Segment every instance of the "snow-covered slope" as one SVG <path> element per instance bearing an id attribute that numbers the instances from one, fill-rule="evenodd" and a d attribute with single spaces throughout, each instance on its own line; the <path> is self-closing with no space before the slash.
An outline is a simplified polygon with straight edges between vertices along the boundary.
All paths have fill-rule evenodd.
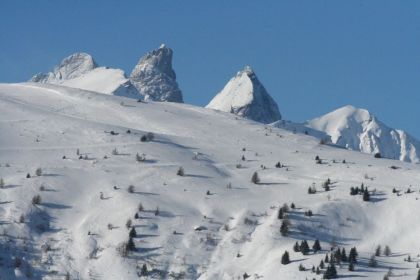
<path id="1" fill-rule="evenodd" d="M 238 72 L 226 85 L 221 92 L 216 95 L 206 107 L 209 108 L 226 112 L 230 112 L 245 118 L 264 123 L 271 123 L 281 119 L 281 115 L 279 111 L 277 103 L 272 99 L 263 86 L 252 69 L 247 65 L 243 70 Z"/>
<path id="2" fill-rule="evenodd" d="M 140 96 L 136 89 L 131 83 L 122 70 L 105 67 L 99 67 L 90 54 L 82 53 L 76 53 L 64 59 L 59 65 L 55 67 L 53 71 L 48 73 L 40 73 L 31 78 L 30 82 L 54 84 L 61 84 L 66 86 L 108 94 L 133 98 L 139 98 Z"/>
<path id="3" fill-rule="evenodd" d="M 125 75 L 123 71 L 119 69 L 112 69 L 104 67 L 98 67 L 79 77 L 69 80 L 64 80 L 61 84 L 66 86 L 76 88 L 93 91 L 101 93 L 110 94 L 119 96 L 123 96 L 133 98 L 139 98 L 140 96 L 136 88 L 130 83 L 129 79 L 125 77 Z"/>
<path id="4" fill-rule="evenodd" d="M 165 102 L 140 103 L 135 100 L 50 84 L 0 84 L 0 177 L 4 179 L 4 187 L 0 189 L 0 279 L 113 279 L 185 279 L 218 280 L 244 279 L 245 272 L 248 280 L 307 279 L 321 279 L 322 275 L 317 275 L 309 269 L 317 266 L 334 245 L 348 250 L 356 245 L 359 255 L 354 271 L 348 271 L 346 260 L 336 265 L 340 277 L 352 279 L 382 279 L 391 267 L 395 279 L 416 279 L 420 247 L 420 223 L 417 218 L 420 209 L 419 196 L 420 166 L 386 159 L 378 160 L 369 155 L 319 144 L 316 138 L 238 118 L 234 115 L 184 104 Z M 293 251 L 293 243 L 306 239 L 311 247 L 316 239 L 320 239 L 322 250 L 305 255 Z M 278 219 L 279 206 L 292 203 L 296 206 L 286 214 L 290 223 L 288 234 L 282 237 L 279 230 L 284 219 Z M 377 245 L 391 245 L 392 255 L 377 257 L 378 267 L 368 267 L 368 260 Z M 123 258 L 117 249 L 129 238 L 129 218 L 137 233 L 133 240 L 135 249 Z M 363 201 L 361 195 L 349 196 L 350 187 L 362 184 L 370 190 L 371 201 Z M 283 266 L 281 259 L 286 249 L 290 254 L 291 263 Z M 154 140 L 143 142 L 139 139 L 148 132 L 154 132 Z M 255 185 L 249 180 L 256 170 L 261 182 Z M 327 177 L 331 179 L 330 191 L 321 188 Z M 148 277 L 140 277 L 143 265 L 148 269 Z M 316 194 L 308 194 L 308 186 L 316 186 Z M 184 176 L 177 176 L 180 167 L 184 168 Z M 321 164 L 316 164 L 315 156 L 320 156 Z M 412 262 L 403 261 L 410 253 Z M 402 192 L 396 194 L 392 192 L 393 187 Z M 299 272 L 299 264 L 307 270 Z M 273 167 L 280 161 L 282 168 Z M 36 195 L 40 195 L 41 201 L 37 203 Z M 412 192 L 404 193 L 409 186 Z"/>
<path id="5" fill-rule="evenodd" d="M 172 62 L 173 50 L 162 44 L 159 48 L 152 51 L 143 56 L 133 70 L 130 76 L 131 83 L 136 87 L 140 94 L 144 96 L 145 100 L 175 102 L 182 103 L 184 99 L 176 81 L 176 74 L 172 67 Z"/>
<path id="6" fill-rule="evenodd" d="M 380 121 L 368 111 L 364 109 L 359 109 L 352 106 L 345 106 L 325 115 L 307 122 L 307 126 L 324 132 L 331 136 L 332 143 L 354 150 L 372 154 L 380 153 L 382 157 L 417 163 L 420 157 L 420 142 L 405 132 L 401 130 L 392 129 Z"/>

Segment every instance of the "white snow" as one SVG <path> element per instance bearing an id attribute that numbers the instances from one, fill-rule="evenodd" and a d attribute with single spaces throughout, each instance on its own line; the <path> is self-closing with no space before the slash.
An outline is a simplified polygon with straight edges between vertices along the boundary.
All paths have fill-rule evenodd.
<path id="1" fill-rule="evenodd" d="M 359 109 L 352 106 L 345 106 L 318 118 L 311 120 L 306 123 L 307 126 L 326 133 L 331 136 L 332 142 L 346 148 L 372 154 L 379 153 L 384 157 L 417 163 L 419 160 L 420 142 L 415 139 L 403 131 L 392 129 L 380 121 L 368 111 L 364 109 Z"/>
<path id="2" fill-rule="evenodd" d="M 53 84 L 59 84 L 75 88 L 92 91 L 100 93 L 109 94 L 137 99 L 141 97 L 136 89 L 125 75 L 124 71 L 120 69 L 114 69 L 106 67 L 98 67 L 92 56 L 85 53 L 76 53 L 62 60 L 62 61 L 59 65 L 55 67 L 53 72 L 45 73 L 47 74 L 40 73 L 31 78 L 30 82 Z"/>
<path id="3" fill-rule="evenodd" d="M 243 70 L 238 72 L 225 86 L 210 102 L 206 107 L 207 108 L 233 113 L 239 116 L 263 123 L 271 123 L 282 118 L 276 103 L 267 92 L 262 84 L 261 84 L 253 70 L 247 65 Z"/>
<path id="4" fill-rule="evenodd" d="M 322 275 L 298 271 L 299 263 L 308 268 L 318 264 L 333 243 L 347 250 L 356 245 L 359 252 L 359 261 L 354 272 L 347 271 L 347 264 L 338 265 L 339 276 L 354 279 L 381 279 L 391 266 L 396 279 L 415 279 L 420 242 L 418 235 L 420 228 L 417 216 L 420 210 L 419 191 L 420 170 L 418 165 L 385 159 L 375 159 L 370 155 L 319 144 L 318 138 L 238 118 L 234 115 L 185 104 L 161 102 L 141 103 L 131 99 L 85 91 L 57 84 L 0 84 L 0 177 L 4 179 L 6 187 L 0 190 L 0 279 L 26 279 L 29 266 L 34 279 L 63 279 L 67 272 L 75 279 L 139 279 L 137 274 L 144 263 L 154 273 L 148 279 L 180 279 L 184 272 L 184 279 L 217 280 L 241 279 L 245 272 L 253 279 L 321 279 Z M 138 234 L 135 240 L 136 250 L 123 259 L 115 249 L 129 237 L 125 223 L 130 218 Z M 292 202 L 297 206 L 289 214 L 292 225 L 290 235 L 284 238 L 279 231 L 281 221 L 277 219 L 278 207 Z M 304 256 L 292 250 L 293 243 L 306 238 L 312 247 L 314 239 L 320 239 L 324 252 Z M 391 246 L 394 255 L 378 257 L 379 268 L 367 268 L 366 262 L 378 244 Z M 350 187 L 365 184 L 372 193 L 372 202 L 363 202 L 361 196 L 349 196 Z M 280 261 L 284 250 L 289 250 L 293 263 L 283 266 Z M 324 192 L 320 186 L 329 177 L 334 184 L 330 192 Z M 140 136 L 153 131 L 155 140 L 141 143 Z M 255 185 L 249 181 L 254 171 L 258 171 L 262 183 Z M 17 256 L 23 259 L 23 265 L 15 271 L 13 259 Z M 36 193 L 42 196 L 41 205 L 32 205 L 31 200 Z M 392 189 L 405 190 L 410 186 L 413 193 L 392 194 Z M 146 154 L 146 162 L 135 162 L 136 153 Z M 313 182 L 318 190 L 316 194 L 306 194 Z M 184 167 L 186 176 L 176 176 L 179 166 Z M 42 167 L 43 176 L 34 176 L 37 167 Z M 41 245 L 48 243 L 52 250 L 41 250 Z M 315 215 L 309 218 L 303 214 L 311 209 Z M 316 164 L 314 159 L 318 155 L 325 164 Z M 127 191 L 128 185 L 135 185 L 134 194 Z M 409 253 L 414 262 L 403 262 Z M 279 161 L 287 167 L 273 168 Z M 139 202 L 146 210 L 138 213 Z M 25 223 L 17 222 L 23 213 Z M 256 223 L 244 223 L 245 217 Z M 362 111 L 356 119 L 365 117 Z M 79 159 L 77 148 L 84 159 Z M 118 155 L 111 153 L 116 147 Z M 159 216 L 154 214 L 159 206 Z M 33 177 L 26 178 L 28 171 Z"/>
<path id="5" fill-rule="evenodd" d="M 102 93 L 128 97 L 135 98 L 139 98 L 140 96 L 134 87 L 130 83 L 129 79 L 125 77 L 124 71 L 119 69 L 112 69 L 104 67 L 99 67 L 77 78 L 72 79 L 63 81 L 61 84 L 67 86 Z"/>

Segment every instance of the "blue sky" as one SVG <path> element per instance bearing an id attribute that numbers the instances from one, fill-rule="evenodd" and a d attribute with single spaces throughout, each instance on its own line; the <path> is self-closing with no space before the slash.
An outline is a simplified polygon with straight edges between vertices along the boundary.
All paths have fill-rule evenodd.
<path id="1" fill-rule="evenodd" d="M 235 73 L 246 65 L 251 65 L 269 92 L 277 102 L 284 118 L 297 121 L 309 119 L 348 104 L 368 109 L 384 122 L 393 127 L 403 129 L 420 138 L 420 33 L 420 1 L 340 1 L 336 0 L 324 1 L 277 0 L 267 1 L 199 1 L 195 0 L 147 1 L 47 1 L 1 0 L 0 5 L 0 82 L 14 82 L 27 80 L 35 73 L 49 70 L 63 58 L 73 52 L 84 51 L 90 53 L 100 65 L 123 68 L 128 74 L 142 55 L 164 42 L 174 50 L 174 67 L 186 102 L 198 105 L 205 105 Z"/>

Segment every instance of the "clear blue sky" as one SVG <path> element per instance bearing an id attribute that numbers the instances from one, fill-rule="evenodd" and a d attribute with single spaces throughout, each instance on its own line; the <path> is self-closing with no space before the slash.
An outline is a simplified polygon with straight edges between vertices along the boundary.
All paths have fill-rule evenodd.
<path id="1" fill-rule="evenodd" d="M 100 65 L 122 68 L 129 73 L 143 53 L 159 46 L 163 42 L 174 50 L 174 67 L 186 102 L 204 106 L 224 85 L 233 75 L 245 65 L 251 65 L 269 92 L 278 103 L 284 118 L 299 121 L 312 118 L 348 104 L 368 109 L 390 126 L 403 129 L 420 139 L 420 10 L 420 1 L 340 1 L 336 0 L 324 1 L 277 0 L 267 1 L 199 1 L 195 0 L 141 1 L 53 1 L 1 0 L 0 5 L 0 82 L 14 82 L 27 80 L 35 73 L 49 70 L 63 58 L 73 52 L 82 51 L 90 53 Z"/>

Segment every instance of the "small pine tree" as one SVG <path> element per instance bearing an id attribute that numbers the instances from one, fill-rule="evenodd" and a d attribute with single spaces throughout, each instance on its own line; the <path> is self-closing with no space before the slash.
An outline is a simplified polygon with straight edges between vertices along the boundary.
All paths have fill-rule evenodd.
<path id="1" fill-rule="evenodd" d="M 41 204 L 41 196 L 39 195 L 35 195 L 32 199 L 32 203 L 33 205 L 37 205 Z"/>
<path id="2" fill-rule="evenodd" d="M 334 263 L 331 263 L 327 268 L 323 276 L 323 279 L 333 279 L 337 278 L 337 271 Z"/>
<path id="3" fill-rule="evenodd" d="M 381 247 L 379 244 L 376 248 L 375 252 L 375 256 L 379 257 L 381 254 Z"/>
<path id="4" fill-rule="evenodd" d="M 251 182 L 255 184 L 259 184 L 260 183 L 260 179 L 257 172 L 254 172 L 251 178 Z"/>
<path id="5" fill-rule="evenodd" d="M 177 175 L 180 176 L 184 176 L 185 175 L 183 167 L 180 167 L 177 172 Z"/>
<path id="6" fill-rule="evenodd" d="M 134 218 L 134 219 L 138 219 L 139 217 L 138 213 L 135 213 Z"/>
<path id="7" fill-rule="evenodd" d="M 349 263 L 348 270 L 350 271 L 354 271 L 355 267 L 354 269 L 354 265 L 353 261 L 350 261 Z"/>
<path id="8" fill-rule="evenodd" d="M 290 208 L 293 209 L 295 209 L 295 204 L 293 203 L 292 202 Z"/>
<path id="9" fill-rule="evenodd" d="M 318 239 L 316 240 L 315 241 L 312 247 L 314 252 L 316 253 L 317 252 L 321 250 L 322 250 L 319 240 Z"/>
<path id="10" fill-rule="evenodd" d="M 389 280 L 389 278 L 388 274 L 385 274 L 383 278 L 383 280 Z"/>
<path id="11" fill-rule="evenodd" d="M 367 189 L 366 187 L 363 193 L 363 201 L 370 201 L 370 195 L 368 190 Z"/>
<path id="12" fill-rule="evenodd" d="M 148 276 L 148 270 L 146 264 L 142 264 L 144 265 L 142 266 L 140 275 L 143 276 Z"/>
<path id="13" fill-rule="evenodd" d="M 25 217 L 22 213 L 19 218 L 19 223 L 24 223 L 25 221 Z"/>
<path id="14" fill-rule="evenodd" d="M 127 243 L 127 249 L 130 251 L 135 251 L 136 249 L 134 241 L 132 237 L 130 237 Z"/>
<path id="15" fill-rule="evenodd" d="M 391 254 L 391 250 L 389 246 L 387 245 L 386 244 L 384 251 L 385 256 L 390 256 Z"/>
<path id="16" fill-rule="evenodd" d="M 290 260 L 288 251 L 285 251 L 283 255 L 282 254 L 281 263 L 284 265 L 286 265 L 290 263 Z"/>
<path id="17" fill-rule="evenodd" d="M 305 271 L 306 270 L 304 266 L 302 265 L 304 264 L 300 264 L 298 268 L 300 272 L 301 271 Z"/>
<path id="18" fill-rule="evenodd" d="M 324 259 L 325 264 L 326 263 L 329 263 L 329 258 L 328 253 L 327 253 Z"/>
<path id="19" fill-rule="evenodd" d="M 283 219 L 284 217 L 284 209 L 282 208 L 280 208 L 278 212 L 278 219 Z"/>
<path id="20" fill-rule="evenodd" d="M 311 271 L 312 269 L 312 271 L 314 274 L 316 270 L 314 265 L 313 264 Z"/>
<path id="21" fill-rule="evenodd" d="M 300 247 L 300 251 L 301 251 L 303 255 L 307 255 L 309 253 L 310 249 L 306 240 L 304 240 L 303 242 L 302 240 Z"/>
<path id="22" fill-rule="evenodd" d="M 415 279 L 420 280 L 420 271 L 419 269 L 417 276 L 417 278 Z"/>
<path id="23" fill-rule="evenodd" d="M 126 190 L 130 193 L 134 193 L 135 189 L 135 186 L 133 185 L 129 185 L 128 189 Z"/>
<path id="24" fill-rule="evenodd" d="M 157 207 L 154 214 L 156 216 L 158 216 L 160 213 L 159 207 Z"/>
<path id="25" fill-rule="evenodd" d="M 321 267 L 317 267 L 316 270 L 315 274 L 316 273 L 318 275 L 321 273 L 320 268 Z"/>
<path id="26" fill-rule="evenodd" d="M 246 159 L 244 155 L 242 155 L 242 159 L 241 157 L 242 161 L 243 161 L 247 160 Z"/>
<path id="27" fill-rule="evenodd" d="M 31 177 L 30 173 L 27 173 L 26 178 L 31 178 Z"/>
<path id="28" fill-rule="evenodd" d="M 133 226 L 129 232 L 129 237 L 131 238 L 135 238 L 137 235 L 137 233 L 134 227 Z"/>
<path id="29" fill-rule="evenodd" d="M 343 262 L 347 262 L 348 258 L 346 254 L 345 248 L 342 248 L 341 253 L 341 261 Z"/>
<path id="30" fill-rule="evenodd" d="M 37 168 L 35 172 L 36 176 L 39 176 L 37 177 L 42 176 L 42 170 L 39 166 L 39 168 Z"/>
<path id="31" fill-rule="evenodd" d="M 144 207 L 143 207 L 142 203 L 139 203 L 138 207 L 138 211 L 140 212 L 144 211 Z"/>
<path id="32" fill-rule="evenodd" d="M 296 240 L 295 246 L 294 244 L 293 249 L 295 252 L 300 252 L 300 246 Z"/>
<path id="33" fill-rule="evenodd" d="M 136 155 L 136 161 L 139 162 L 144 162 L 145 160 L 145 155 L 143 154 L 144 155 L 140 155 L 138 152 Z"/>
<path id="34" fill-rule="evenodd" d="M 375 256 L 376 255 L 372 255 L 369 260 L 368 265 L 370 267 L 377 267 L 377 262 Z"/>
<path id="35" fill-rule="evenodd" d="M 354 248 L 351 248 L 349 256 L 349 259 L 353 261 L 355 263 L 357 263 L 357 257 L 358 255 L 356 247 L 352 247 Z"/>
<path id="36" fill-rule="evenodd" d="M 3 179 L 4 178 L 0 178 L 0 188 L 3 189 L 5 187 L 5 183 Z"/>
<path id="37" fill-rule="evenodd" d="M 283 219 L 280 229 L 280 232 L 282 236 L 287 236 L 289 233 L 290 221 L 287 219 Z"/>
<path id="38" fill-rule="evenodd" d="M 324 261 L 322 260 L 321 259 L 319 267 L 322 269 L 326 268 L 325 267 Z"/>

